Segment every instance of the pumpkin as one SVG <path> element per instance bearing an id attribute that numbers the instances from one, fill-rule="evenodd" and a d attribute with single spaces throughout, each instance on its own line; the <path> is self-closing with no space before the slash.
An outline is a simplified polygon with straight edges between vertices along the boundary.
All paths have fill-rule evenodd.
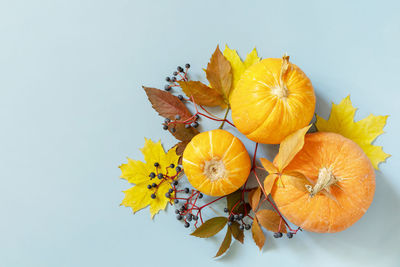
<path id="1" fill-rule="evenodd" d="M 303 147 L 286 168 L 281 178 L 282 185 L 275 184 L 271 192 L 273 199 L 282 213 L 288 220 L 306 230 L 320 233 L 341 231 L 349 227 L 362 217 L 372 202 L 375 190 L 375 176 L 372 164 L 361 148 L 353 141 L 335 133 L 318 132 L 305 135 L 305 142 Z M 301 173 L 311 182 L 306 184 L 299 181 L 298 175 L 291 176 L 290 173 Z"/>
<path id="2" fill-rule="evenodd" d="M 183 168 L 188 179 L 192 186 L 206 195 L 215 196 L 221 196 L 229 194 L 235 191 L 243 185 L 247 179 L 251 168 L 251 160 L 245 147 L 239 139 L 230 133 L 224 130 L 218 129 L 197 134 L 189 143 L 185 149 L 183 154 L 182 163 Z"/>
<path id="3" fill-rule="evenodd" d="M 273 58 L 265 59 L 249 67 L 241 77 L 236 88 L 232 93 L 230 100 L 233 121 L 238 130 L 252 140 L 256 142 L 268 144 L 278 144 L 287 136 L 293 132 L 308 125 L 314 114 L 316 100 L 312 84 L 310 80 L 299 67 L 289 62 L 289 57 L 284 55 L 283 59 Z"/>

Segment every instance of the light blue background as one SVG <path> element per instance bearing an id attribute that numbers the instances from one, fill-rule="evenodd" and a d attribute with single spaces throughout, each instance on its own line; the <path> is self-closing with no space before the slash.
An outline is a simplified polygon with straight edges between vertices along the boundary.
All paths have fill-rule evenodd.
<path id="1" fill-rule="evenodd" d="M 398 1 L 152 1 L 103 0 L 35 1 L 1 0 L 0 5 L 0 225 L 0 266 L 97 266 L 304 266 L 400 266 L 399 236 L 400 212 L 399 146 L 400 124 L 399 112 L 400 6 Z M 228 255 L 217 260 L 213 259 L 221 237 L 207 240 L 197 239 L 188 235 L 189 231 L 176 221 L 171 208 L 168 213 L 162 212 L 152 223 L 147 210 L 132 215 L 129 208 L 118 207 L 124 195 L 120 192 L 131 186 L 120 178 L 118 166 L 128 156 L 139 159 L 144 136 L 157 140 L 161 137 L 166 147 L 173 145 L 175 140 L 160 128 L 161 121 L 146 100 L 141 84 L 162 88 L 164 77 L 172 72 L 177 65 L 191 62 L 194 80 L 203 76 L 202 69 L 218 43 L 223 47 L 227 43 L 244 55 L 255 46 L 262 57 L 280 57 L 285 51 L 292 55 L 291 60 L 302 68 L 312 80 L 318 96 L 317 112 L 327 117 L 330 101 L 338 102 L 350 93 L 355 106 L 359 108 L 357 120 L 370 114 L 391 114 L 383 135 L 376 142 L 393 155 L 377 174 L 377 186 L 375 200 L 365 216 L 350 229 L 336 234 L 316 234 L 304 232 L 292 239 L 273 240 L 269 234 L 264 250 L 260 253 L 248 234 L 244 245 L 234 242 Z M 203 129 L 215 126 L 210 122 Z"/>

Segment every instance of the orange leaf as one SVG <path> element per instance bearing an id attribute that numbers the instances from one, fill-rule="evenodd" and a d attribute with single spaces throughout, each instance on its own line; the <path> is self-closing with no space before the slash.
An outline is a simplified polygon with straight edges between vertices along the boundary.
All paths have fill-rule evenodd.
<path id="1" fill-rule="evenodd" d="M 250 192 L 249 197 L 249 201 L 251 208 L 252 206 L 253 211 L 257 209 L 260 200 L 261 194 L 261 188 L 259 187 Z"/>
<path id="2" fill-rule="evenodd" d="M 264 158 L 260 158 L 260 160 L 265 170 L 269 173 L 274 173 L 278 172 L 278 170 L 273 163 L 268 160 Z"/>
<path id="3" fill-rule="evenodd" d="M 225 237 L 216 255 L 214 256 L 216 257 L 220 256 L 227 251 L 231 244 L 232 237 L 231 228 L 229 227 L 228 226 L 227 231 Z"/>
<path id="4" fill-rule="evenodd" d="M 261 250 L 264 245 L 266 239 L 264 234 L 259 224 L 258 223 L 256 217 L 253 221 L 252 230 L 252 236 L 254 241 L 259 248 Z"/>
<path id="5" fill-rule="evenodd" d="M 312 185 L 305 175 L 302 174 L 302 173 L 294 171 L 284 171 L 284 172 L 282 175 L 282 179 L 286 180 L 284 181 L 286 182 L 293 186 L 297 189 L 301 191 L 308 192 L 306 189 L 306 185 Z"/>
<path id="6" fill-rule="evenodd" d="M 212 88 L 219 92 L 224 96 L 224 100 L 226 104 L 229 104 L 229 97 L 231 90 L 233 77 L 232 73 L 232 69 L 230 63 L 224 56 L 221 52 L 218 45 L 210 60 L 207 66 L 206 72 L 206 76 Z"/>
<path id="7" fill-rule="evenodd" d="M 271 191 L 275 182 L 278 177 L 278 175 L 274 173 L 272 173 L 267 176 L 264 181 L 264 190 L 267 195 L 270 194 Z"/>
<path id="8" fill-rule="evenodd" d="M 277 212 L 270 210 L 265 209 L 263 210 L 259 210 L 256 214 L 256 216 L 260 224 L 265 228 L 270 231 L 275 232 L 280 232 L 285 233 L 287 232 L 286 227 L 283 221 Z"/>
<path id="9" fill-rule="evenodd" d="M 311 126 L 312 125 L 310 125 L 300 129 L 288 136 L 281 142 L 278 155 L 275 157 L 274 161 L 274 165 L 277 166 L 279 172 L 281 172 L 291 161 L 302 148 L 304 145 L 304 137 L 306 133 Z"/>
<path id="10" fill-rule="evenodd" d="M 200 105 L 211 106 L 216 106 L 225 105 L 224 100 L 224 98 L 222 94 L 214 89 L 204 84 L 199 81 L 178 81 L 178 82 L 182 89 L 188 97 L 189 97 L 193 96 L 195 103 Z"/>

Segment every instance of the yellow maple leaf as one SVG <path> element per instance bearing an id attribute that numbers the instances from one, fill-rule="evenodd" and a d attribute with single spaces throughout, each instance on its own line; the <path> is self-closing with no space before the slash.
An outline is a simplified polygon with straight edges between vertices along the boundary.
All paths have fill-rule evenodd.
<path id="1" fill-rule="evenodd" d="M 338 104 L 332 103 L 332 110 L 329 119 L 327 120 L 317 115 L 316 127 L 318 131 L 333 132 L 338 133 L 356 142 L 363 150 L 371 161 L 375 169 L 379 169 L 378 167 L 379 163 L 385 161 L 390 155 L 384 152 L 381 146 L 372 145 L 372 142 L 380 135 L 384 133 L 383 129 L 386 123 L 388 116 L 376 116 L 371 114 L 367 117 L 354 123 L 354 117 L 356 110 L 352 105 L 349 95 Z"/>
<path id="2" fill-rule="evenodd" d="M 223 54 L 225 57 L 230 63 L 232 68 L 233 78 L 233 82 L 231 92 L 236 88 L 237 84 L 245 70 L 249 67 L 255 63 L 259 62 L 261 60 L 258 56 L 257 52 L 255 47 L 248 55 L 247 54 L 245 61 L 243 62 L 239 56 L 236 50 L 230 49 L 226 44 Z"/>
<path id="3" fill-rule="evenodd" d="M 128 163 L 120 165 L 119 167 L 122 173 L 120 177 L 135 185 L 131 188 L 122 192 L 126 193 L 121 205 L 128 207 L 131 207 L 134 213 L 150 205 L 151 218 L 161 210 L 165 209 L 168 202 L 172 203 L 171 198 L 167 198 L 166 195 L 171 188 L 171 182 L 177 178 L 177 172 L 175 168 L 170 168 L 170 164 L 178 165 L 179 156 L 176 153 L 175 149 L 172 149 L 165 153 L 160 141 L 156 143 L 149 139 L 145 139 L 145 146 L 141 149 L 145 162 L 128 158 Z M 162 179 L 158 178 L 158 174 L 163 174 Z M 155 177 L 153 179 L 149 174 L 154 173 Z M 150 190 L 148 186 L 155 184 L 156 186 L 152 186 Z M 153 200 L 152 193 L 156 196 Z M 174 193 L 170 195 L 173 197 Z"/>

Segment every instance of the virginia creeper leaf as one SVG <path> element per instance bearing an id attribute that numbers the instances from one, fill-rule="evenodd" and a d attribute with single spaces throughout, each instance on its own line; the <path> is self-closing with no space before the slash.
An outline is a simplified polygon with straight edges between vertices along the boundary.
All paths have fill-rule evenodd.
<path id="1" fill-rule="evenodd" d="M 252 236 L 254 241 L 259 248 L 261 250 L 264 245 L 266 239 L 264 234 L 256 218 L 253 220 L 252 229 Z"/>
<path id="2" fill-rule="evenodd" d="M 278 155 L 276 156 L 274 160 L 274 164 L 278 169 L 280 173 L 291 161 L 295 156 L 302 148 L 304 145 L 304 137 L 306 133 L 311 126 L 312 125 L 310 125 L 300 129 L 286 137 L 281 143 L 279 149 Z"/>
<path id="3" fill-rule="evenodd" d="M 238 190 L 234 192 L 228 195 L 227 194 L 226 200 L 227 198 L 227 207 L 230 212 L 234 206 L 235 207 L 233 211 L 236 213 L 238 212 L 239 208 L 241 203 L 237 203 L 242 200 L 242 191 L 240 190 Z"/>
<path id="4" fill-rule="evenodd" d="M 215 257 L 219 257 L 220 256 L 227 251 L 231 244 L 232 237 L 231 228 L 229 227 L 228 226 L 227 231 L 225 237 Z"/>
<path id="5" fill-rule="evenodd" d="M 185 120 L 191 117 L 192 115 L 185 105 L 182 102 L 179 98 L 167 92 L 158 89 L 146 87 L 143 87 L 153 108 L 157 111 L 160 116 L 174 120 L 176 115 L 180 115 L 181 120 Z M 169 130 L 175 138 L 181 141 L 190 141 L 195 135 L 199 133 L 198 130 L 192 127 L 186 129 L 183 123 L 177 123 L 170 126 Z M 175 131 L 172 130 L 174 127 Z"/>
<path id="6" fill-rule="evenodd" d="M 273 173 L 271 173 L 265 178 L 264 183 L 264 190 L 267 195 L 270 194 L 271 191 L 276 180 L 279 176 L 277 174 Z"/>
<path id="7" fill-rule="evenodd" d="M 243 230 L 240 230 L 240 226 L 238 222 L 235 221 L 229 228 L 231 228 L 231 230 L 233 237 L 241 243 L 245 242 L 244 241 L 244 234 Z"/>
<path id="8" fill-rule="evenodd" d="M 282 179 L 286 182 L 284 183 L 288 183 L 296 188 L 301 191 L 308 192 L 306 189 L 306 185 L 312 185 L 310 181 L 308 180 L 306 176 L 299 172 L 293 171 L 284 171 L 281 178 Z"/>
<path id="9" fill-rule="evenodd" d="M 370 160 L 375 169 L 379 169 L 378 165 L 392 155 L 390 155 L 384 152 L 381 146 L 372 145 L 372 142 L 380 135 L 384 133 L 383 129 L 386 123 L 388 116 L 376 116 L 371 114 L 367 117 L 354 123 L 354 116 L 356 111 L 351 102 L 349 95 L 338 104 L 332 103 L 331 113 L 329 119 L 327 120 L 317 115 L 316 128 L 317 126 L 318 131 L 331 132 L 338 133 L 356 142 L 363 150 Z"/>
<path id="10" fill-rule="evenodd" d="M 249 201 L 251 208 L 255 211 L 257 209 L 260 199 L 261 195 L 261 191 L 260 187 L 256 187 L 258 188 L 252 190 L 249 194 Z"/>
<path id="11" fill-rule="evenodd" d="M 265 170 L 269 173 L 277 173 L 278 171 L 278 170 L 273 163 L 268 160 L 264 158 L 260 158 L 260 160 Z"/>
<path id="12" fill-rule="evenodd" d="M 257 211 L 256 216 L 259 223 L 266 229 L 273 232 L 280 232 L 285 233 L 287 232 L 285 223 L 284 222 L 281 218 L 278 213 L 272 210 L 262 209 L 264 210 L 261 210 Z"/>
<path id="13" fill-rule="evenodd" d="M 191 234 L 191 235 L 202 238 L 207 238 L 213 236 L 223 229 L 227 223 L 227 218 L 225 217 L 215 217 L 211 219 L 210 219 L 205 222 Z"/>
<path id="14" fill-rule="evenodd" d="M 229 105 L 229 97 L 231 92 L 233 76 L 232 78 L 232 69 L 230 63 L 224 56 L 221 52 L 218 45 L 210 60 L 207 66 L 206 73 L 207 78 L 210 83 L 211 87 L 220 93 L 224 96 L 224 102 Z"/>
<path id="15" fill-rule="evenodd" d="M 200 105 L 209 106 L 216 106 L 225 105 L 224 100 L 222 93 L 204 84 L 199 81 L 178 81 L 178 82 L 182 89 L 185 94 L 189 97 L 193 96 L 195 103 Z"/>

